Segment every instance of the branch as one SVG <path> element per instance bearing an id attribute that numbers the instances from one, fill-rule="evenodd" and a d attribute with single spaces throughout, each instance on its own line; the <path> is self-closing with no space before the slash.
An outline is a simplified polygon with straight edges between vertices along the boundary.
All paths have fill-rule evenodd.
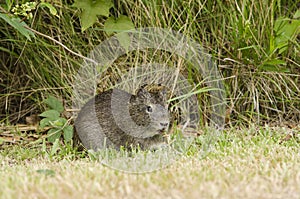
<path id="1" fill-rule="evenodd" d="M 84 56 L 80 54 L 73 51 L 66 46 L 60 42 L 56 40 L 49 36 L 35 30 L 27 26 L 23 26 L 27 29 L 33 32 L 50 40 L 59 45 L 69 52 L 81 58 L 91 62 L 97 65 L 99 64 L 99 63 L 92 59 Z"/>

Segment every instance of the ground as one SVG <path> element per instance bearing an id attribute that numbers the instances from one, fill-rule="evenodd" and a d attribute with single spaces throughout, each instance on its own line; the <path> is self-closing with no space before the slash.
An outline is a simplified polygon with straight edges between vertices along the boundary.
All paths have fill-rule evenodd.
<path id="1" fill-rule="evenodd" d="M 300 198 L 300 144 L 298 134 L 285 139 L 285 135 L 276 131 L 266 130 L 259 130 L 256 134 L 251 130 L 244 130 L 229 133 L 221 138 L 212 151 L 205 157 L 200 157 L 195 153 L 191 155 L 184 155 L 166 168 L 154 172 L 139 174 L 130 174 L 115 170 L 103 165 L 99 162 L 92 159 L 88 156 L 82 157 L 67 155 L 63 157 L 40 155 L 40 148 L 28 149 L 14 146 L 9 149 L 3 149 L 0 153 L 0 173 L 1 177 L 0 186 L 0 198 L 179 198 L 271 198 Z"/>

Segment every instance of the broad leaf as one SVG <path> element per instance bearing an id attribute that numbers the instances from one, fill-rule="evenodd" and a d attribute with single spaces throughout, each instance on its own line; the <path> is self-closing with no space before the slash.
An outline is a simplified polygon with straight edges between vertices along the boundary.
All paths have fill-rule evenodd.
<path id="1" fill-rule="evenodd" d="M 53 121 L 52 125 L 53 123 L 53 127 L 54 126 L 59 128 L 65 126 L 67 122 L 68 121 L 64 118 L 58 118 L 57 120 Z"/>
<path id="2" fill-rule="evenodd" d="M 115 19 L 114 17 L 111 17 L 106 20 L 104 25 L 104 29 L 106 32 L 106 33 L 110 35 L 114 33 L 115 31 L 116 33 L 120 32 L 133 29 L 135 28 L 134 25 L 130 19 L 130 18 L 124 15 L 120 15 L 119 18 Z"/>
<path id="3" fill-rule="evenodd" d="M 295 19 L 300 18 L 300 9 L 298 9 L 295 13 L 293 17 Z"/>
<path id="4" fill-rule="evenodd" d="M 84 31 L 88 28 L 92 26 L 97 20 L 97 15 L 100 15 L 108 17 L 110 8 L 114 6 L 113 5 L 111 1 L 103 0 L 84 0 L 86 1 L 79 0 L 75 0 L 74 4 L 72 5 L 75 7 L 82 9 L 82 12 L 80 17 L 82 29 L 82 31 Z"/>
<path id="5" fill-rule="evenodd" d="M 53 143 L 57 140 L 55 139 L 59 139 L 61 136 L 61 132 L 62 134 L 61 130 L 54 128 L 52 129 L 50 129 L 47 133 L 48 137 L 47 138 L 49 142 Z"/>
<path id="6" fill-rule="evenodd" d="M 125 31 L 130 30 L 135 28 L 134 25 L 131 20 L 127 16 L 121 15 L 120 17 L 116 19 L 113 17 L 108 18 L 106 21 L 104 25 L 104 29 L 109 36 L 115 32 L 119 34 L 115 34 L 118 39 L 121 45 L 122 46 L 127 50 L 128 50 L 130 43 L 130 37 L 127 32 L 122 32 Z"/>
<path id="7" fill-rule="evenodd" d="M 300 20 L 294 19 L 284 18 L 280 18 L 275 21 L 274 29 L 275 31 L 275 47 L 279 49 L 279 53 L 282 53 L 287 50 L 288 46 L 288 42 L 295 39 L 296 35 L 298 35 L 299 31 L 300 31 L 299 26 L 300 28 Z"/>
<path id="8" fill-rule="evenodd" d="M 48 118 L 52 120 L 56 120 L 59 119 L 60 115 L 60 113 L 58 111 L 54 110 L 48 110 L 44 112 L 39 115 L 39 116 Z"/>
<path id="9" fill-rule="evenodd" d="M 127 34 L 129 33 L 123 32 L 116 35 L 116 36 L 118 40 L 119 41 L 121 46 L 127 51 L 125 52 L 128 52 L 131 41 L 130 40 L 130 36 Z"/>
<path id="10" fill-rule="evenodd" d="M 55 110 L 59 112 L 60 113 L 62 113 L 64 109 L 63 105 L 58 99 L 53 96 L 49 96 L 48 98 L 44 100 L 44 104 L 45 102 L 50 108 Z"/>
<path id="11" fill-rule="evenodd" d="M 66 126 L 63 130 L 63 134 L 65 142 L 68 142 L 72 140 L 73 136 L 73 126 L 68 126 L 70 125 Z"/>
<path id="12" fill-rule="evenodd" d="M 52 121 L 52 119 L 48 118 L 43 118 L 40 122 L 40 127 L 43 128 L 50 125 L 50 121 Z"/>

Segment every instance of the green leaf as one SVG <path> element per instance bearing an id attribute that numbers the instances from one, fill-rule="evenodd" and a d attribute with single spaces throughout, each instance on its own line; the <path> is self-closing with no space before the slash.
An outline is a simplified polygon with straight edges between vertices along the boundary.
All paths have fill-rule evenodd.
<path id="1" fill-rule="evenodd" d="M 104 27 L 104 31 L 109 35 L 113 34 L 115 32 L 120 32 L 133 29 L 135 28 L 134 25 L 130 19 L 130 18 L 124 15 L 120 15 L 119 18 L 116 19 L 113 17 L 108 18 L 105 22 Z"/>
<path id="2" fill-rule="evenodd" d="M 130 18 L 124 15 L 120 15 L 120 17 L 116 19 L 113 17 L 108 18 L 105 23 L 104 26 L 104 31 L 109 35 L 114 34 L 112 33 L 117 32 L 116 36 L 121 46 L 123 46 L 126 50 L 127 51 L 129 47 L 130 43 L 130 37 L 127 32 L 122 32 L 125 31 L 130 30 L 135 28 L 134 25 L 130 19 Z"/>
<path id="3" fill-rule="evenodd" d="M 54 129 L 50 129 L 47 133 L 48 136 L 47 139 L 49 142 L 53 143 L 57 140 L 55 139 L 59 139 L 60 138 L 62 133 L 61 130 L 60 130 L 56 128 L 52 128 Z"/>
<path id="4" fill-rule="evenodd" d="M 286 67 L 285 69 L 286 62 L 283 60 L 276 59 L 272 59 L 272 60 L 265 61 L 260 67 L 259 65 L 259 69 L 264 71 L 275 72 L 289 72 L 289 71 Z"/>
<path id="5" fill-rule="evenodd" d="M 271 59 L 273 60 L 269 60 L 265 62 L 264 63 L 264 64 L 269 65 L 286 65 L 286 62 L 283 60 L 275 59 Z"/>
<path id="6" fill-rule="evenodd" d="M 49 96 L 48 98 L 44 100 L 44 104 L 45 102 L 50 108 L 55 110 L 59 112 L 60 113 L 62 113 L 64 110 L 63 104 L 56 98 L 53 96 Z"/>
<path id="7" fill-rule="evenodd" d="M 74 4 L 72 6 L 82 9 L 82 12 L 80 18 L 82 28 L 82 32 L 93 25 L 97 20 L 97 15 L 100 15 L 108 17 L 110 8 L 114 6 L 113 5 L 111 1 L 105 0 L 84 0 L 86 1 L 79 0 L 75 0 Z"/>
<path id="8" fill-rule="evenodd" d="M 129 35 L 127 34 L 129 33 L 124 32 L 122 33 L 120 33 L 116 35 L 117 38 L 120 43 L 120 44 L 126 51 L 127 52 L 128 52 L 131 41 L 131 39 Z"/>
<path id="9" fill-rule="evenodd" d="M 286 68 L 276 66 L 272 65 L 262 65 L 258 68 L 261 70 L 271 72 L 277 72 L 286 73 L 290 72 L 290 70 Z"/>
<path id="10" fill-rule="evenodd" d="M 25 28 L 28 25 L 23 21 L 22 23 L 21 20 L 19 18 L 11 17 L 10 17 L 6 14 L 0 13 L 0 18 L 1 18 L 13 27 L 20 33 L 24 36 L 30 41 L 31 41 L 31 37 L 34 38 L 35 38 L 35 36 L 33 32 Z"/>
<path id="11" fill-rule="evenodd" d="M 58 118 L 57 120 L 53 121 L 52 125 L 53 123 L 53 127 L 54 126 L 59 128 L 60 127 L 66 126 L 65 125 L 67 122 L 68 121 L 64 118 Z"/>
<path id="12" fill-rule="evenodd" d="M 50 125 L 50 121 L 52 121 L 52 119 L 48 118 L 43 118 L 40 122 L 40 128 L 45 128 L 45 127 Z"/>
<path id="13" fill-rule="evenodd" d="M 279 49 L 279 54 L 280 54 L 287 50 L 289 41 L 294 41 L 300 30 L 300 20 L 285 18 L 280 18 L 276 20 L 274 25 L 275 37 L 275 47 Z"/>
<path id="14" fill-rule="evenodd" d="M 47 7 L 52 15 L 57 16 L 58 16 L 57 13 L 57 11 L 55 7 L 49 3 L 43 2 L 42 2 L 38 5 L 42 7 Z"/>
<path id="15" fill-rule="evenodd" d="M 300 18 L 300 9 L 298 9 L 295 13 L 293 17 L 295 19 Z"/>
<path id="16" fill-rule="evenodd" d="M 66 126 L 63 130 L 63 134 L 65 142 L 68 142 L 72 140 L 73 136 L 73 126 L 67 125 L 69 126 Z"/>
<path id="17" fill-rule="evenodd" d="M 49 118 L 52 120 L 56 120 L 60 118 L 60 113 L 58 111 L 54 110 L 48 110 L 44 112 L 39 115 L 39 116 Z"/>
<path id="18" fill-rule="evenodd" d="M 115 23 L 116 19 L 115 21 L 114 17 L 110 17 L 105 21 L 104 26 L 104 31 L 109 35 L 113 34 L 115 31 Z"/>

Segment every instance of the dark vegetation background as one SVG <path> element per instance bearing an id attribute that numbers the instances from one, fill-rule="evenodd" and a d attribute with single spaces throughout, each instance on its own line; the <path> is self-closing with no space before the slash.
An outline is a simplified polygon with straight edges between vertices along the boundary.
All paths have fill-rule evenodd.
<path id="1" fill-rule="evenodd" d="M 292 31 L 290 26 L 286 25 L 282 29 L 278 28 L 279 20 L 285 18 L 289 25 L 300 19 L 296 14 L 300 4 L 293 0 L 284 0 L 280 1 L 270 0 L 245 0 L 241 1 L 227 0 L 208 1 L 176 0 L 169 1 L 149 0 L 129 0 L 120 2 L 117 12 L 128 16 L 136 27 L 156 27 L 169 28 L 180 32 L 192 38 L 202 44 L 207 51 L 213 56 L 215 62 L 219 67 L 225 79 L 227 99 L 227 113 L 226 120 L 228 125 L 248 124 L 252 123 L 261 124 L 267 123 L 292 125 L 300 122 L 300 86 L 299 27 L 294 35 L 286 40 L 279 35 L 284 31 Z M 25 123 L 26 116 L 41 113 L 45 108 L 42 102 L 50 94 L 62 99 L 66 108 L 71 106 L 71 95 L 73 79 L 82 61 L 80 57 L 74 55 L 47 38 L 37 35 L 32 41 L 28 40 L 3 20 L 0 20 L 0 123 L 8 124 Z M 109 36 L 102 29 L 106 18 L 99 16 L 97 22 L 90 28 L 82 33 L 79 18 L 79 10 L 71 6 L 73 1 L 61 0 L 48 1 L 58 10 L 58 17 L 51 14 L 47 8 L 39 8 L 33 14 L 33 19 L 23 19 L 31 28 L 49 36 L 65 45 L 72 50 L 85 56 L 97 45 Z M 5 0 L 0 0 L 1 7 L 5 8 Z M 283 43 L 287 47 L 283 49 L 280 45 Z M 23 3 L 26 1 L 16 1 L 16 3 Z M 111 15 L 115 12 L 112 8 Z"/>

